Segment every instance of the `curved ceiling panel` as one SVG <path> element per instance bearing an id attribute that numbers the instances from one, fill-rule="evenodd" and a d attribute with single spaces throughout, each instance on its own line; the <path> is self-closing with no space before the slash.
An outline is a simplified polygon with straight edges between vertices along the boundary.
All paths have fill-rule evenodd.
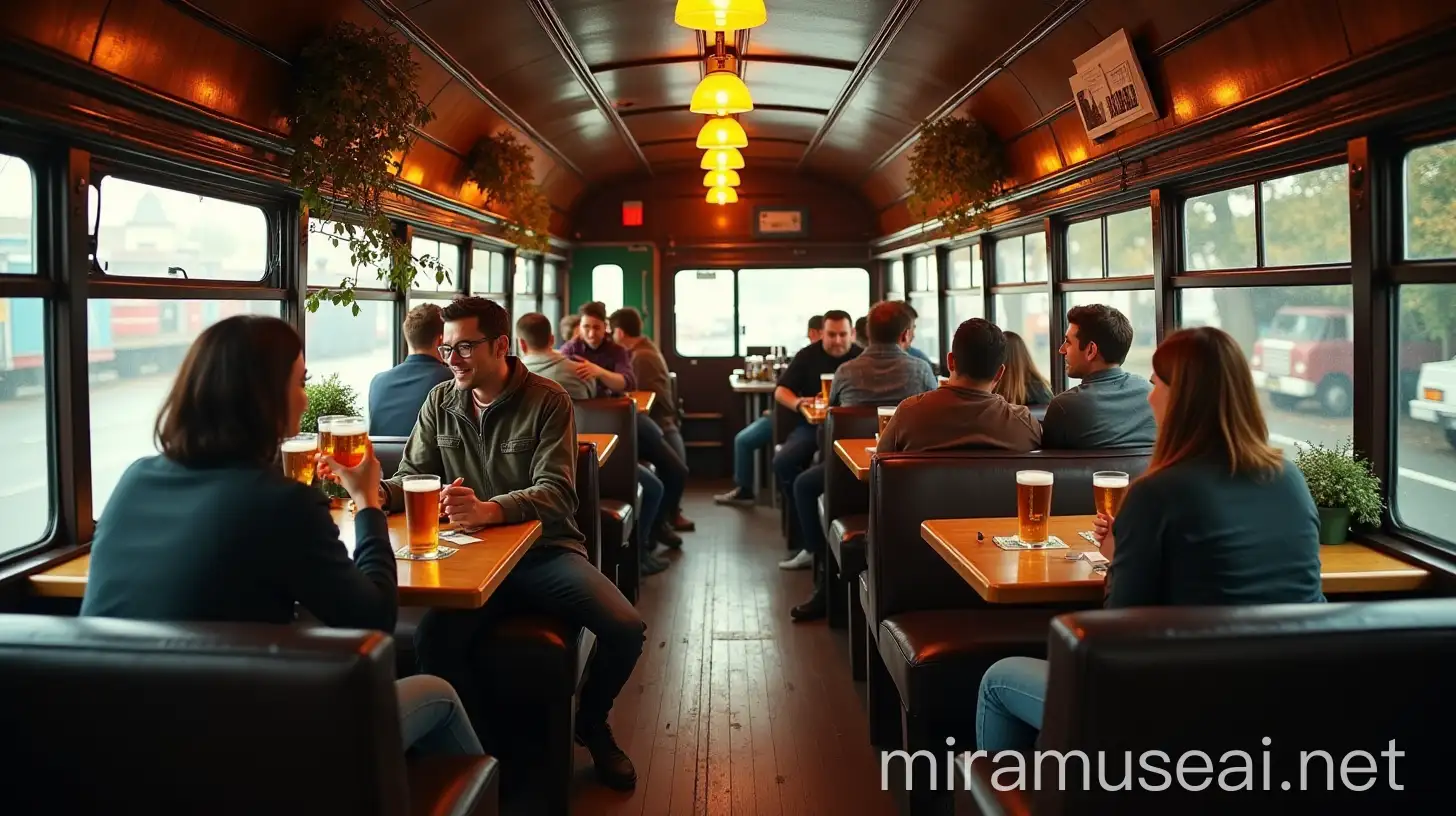
<path id="1" fill-rule="evenodd" d="M 702 72 L 698 61 L 652 64 L 595 73 L 597 81 L 610 100 L 620 108 L 653 108 L 671 105 L 686 104 L 700 81 Z"/>
<path id="2" fill-rule="evenodd" d="M 659 109 L 639 114 L 623 115 L 623 120 L 639 144 L 674 138 L 681 138 L 691 131 L 695 137 L 696 127 L 700 129 L 706 117 L 691 113 L 685 105 L 679 108 Z"/>
<path id="3" fill-rule="evenodd" d="M 553 5 L 588 64 L 594 66 L 606 63 L 633 62 L 668 56 L 691 57 L 698 53 L 695 32 L 677 25 L 672 20 L 677 0 L 551 0 Z"/>
<path id="4" fill-rule="evenodd" d="M 457 82 L 450 81 L 428 102 L 435 118 L 423 128 L 424 133 L 448 145 L 462 154 L 467 153 L 479 137 L 494 130 L 502 125 L 502 121 L 482 103 L 473 92 Z"/>
<path id="5" fill-rule="evenodd" d="M 1069 77 L 1075 73 L 1074 62 L 1079 55 L 1094 47 L 1115 30 L 1101 33 L 1086 20 L 1084 13 L 1079 13 L 1051 31 L 1016 60 L 1010 70 L 997 73 L 996 78 L 1014 75 L 1036 106 L 1039 114 L 1048 114 L 1071 99 Z M 1019 130 L 1031 122 L 1023 121 Z M 978 96 L 990 89 L 989 85 Z"/>
<path id="6" fill-rule="evenodd" d="M 812 53 L 815 57 L 853 62 L 858 62 L 896 0 L 802 0 L 793 4 L 768 2 L 769 19 L 767 24 L 751 32 L 749 58 L 755 53 L 785 55 Z"/>
<path id="7" fill-rule="evenodd" d="M 5 3 L 3 28 L 19 37 L 60 51 L 82 61 L 90 61 L 101 19 L 109 0 L 78 0 L 70 3 L 52 2 L 23 2 Z"/>
<path id="8" fill-rule="evenodd" d="M 813 137 L 825 120 L 825 114 L 806 111 L 766 110 L 757 109 L 739 117 L 739 121 L 743 126 L 751 141 L 756 138 L 788 138 L 802 140 L 806 145 Z M 706 117 L 700 117 L 700 121 L 706 121 Z"/>
<path id="9" fill-rule="evenodd" d="M 744 74 L 755 105 L 781 105 L 805 107 L 824 107 L 831 101 L 850 76 L 850 72 L 834 68 L 786 63 L 754 62 L 750 50 Z"/>
<path id="10" fill-rule="evenodd" d="M 193 6 L 235 26 L 255 41 L 289 59 L 295 59 L 312 39 L 322 33 L 334 22 L 346 18 L 358 24 L 378 28 L 384 27 L 376 16 L 367 13 L 357 0 L 315 0 L 291 5 L 286 14 L 281 14 L 275 4 L 258 0 L 188 0 Z"/>

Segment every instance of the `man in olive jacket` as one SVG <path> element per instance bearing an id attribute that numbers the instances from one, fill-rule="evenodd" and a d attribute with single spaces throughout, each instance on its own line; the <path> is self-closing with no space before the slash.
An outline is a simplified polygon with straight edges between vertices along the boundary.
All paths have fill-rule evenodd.
<path id="1" fill-rule="evenodd" d="M 613 702 L 630 676 L 643 649 L 646 623 L 609 579 L 588 561 L 583 536 L 574 523 L 577 500 L 574 482 L 577 448 L 572 401 L 559 384 L 529 372 L 523 362 L 510 355 L 510 319 L 503 307 L 482 297 L 459 297 L 443 309 L 444 333 L 440 352 L 454 378 L 429 392 L 395 475 L 383 483 L 386 510 L 397 512 L 404 507 L 403 476 L 428 473 L 442 477 L 441 512 L 465 529 L 538 520 L 543 533 L 481 610 L 430 609 L 418 625 L 416 645 L 421 671 L 449 679 L 469 708 L 479 693 L 469 649 L 480 626 L 503 611 L 529 609 L 593 631 L 598 645 L 581 694 L 576 721 L 576 736 L 591 751 L 600 780 L 612 788 L 631 789 L 637 778 L 631 762 L 615 741 L 606 719 Z"/>

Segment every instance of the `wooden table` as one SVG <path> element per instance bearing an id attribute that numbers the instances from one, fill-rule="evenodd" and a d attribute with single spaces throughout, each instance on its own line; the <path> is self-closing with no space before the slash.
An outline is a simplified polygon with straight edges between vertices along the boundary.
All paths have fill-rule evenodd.
<path id="1" fill-rule="evenodd" d="M 1088 562 L 1066 560 L 1067 549 L 1031 550 L 1001 550 L 992 537 L 1016 535 L 1018 521 L 1013 518 L 928 520 L 921 524 L 921 535 L 986 601 L 994 603 L 1099 602 L 1103 601 L 1105 575 L 1094 571 Z M 1325 594 L 1406 591 L 1422 588 L 1432 577 L 1424 570 L 1357 543 L 1320 546 L 1323 590 Z M 1096 546 L 1079 536 L 1080 531 L 1091 531 L 1096 516 L 1052 517 L 1049 532 L 1068 544 L 1070 551 L 1096 551 Z M 984 540 L 976 540 L 978 531 L 984 535 Z"/>
<path id="2" fill-rule="evenodd" d="M 827 416 L 828 407 L 806 402 L 800 405 L 800 414 L 812 425 L 818 425 L 822 424 Z"/>
<path id="3" fill-rule="evenodd" d="M 860 482 L 868 481 L 873 453 L 870 449 L 876 445 L 876 440 L 871 438 L 865 439 L 840 439 L 835 441 L 834 447 L 839 458 L 849 469 Z"/>
<path id="4" fill-rule="evenodd" d="M 533 520 L 525 523 L 488 528 L 471 535 L 481 541 L 457 547 L 459 552 L 442 560 L 425 562 L 396 559 L 399 602 L 402 606 L 453 608 L 480 608 L 541 534 L 541 522 Z M 49 597 L 80 598 L 84 596 L 89 569 L 89 555 L 84 555 L 29 578 L 33 594 Z M 352 556 L 355 540 L 353 513 L 335 509 L 332 514 L 346 549 Z M 397 549 L 407 542 L 406 518 L 402 511 L 388 517 L 391 546 Z M 453 525 L 441 524 L 441 531 L 453 530 Z"/>
<path id="5" fill-rule="evenodd" d="M 632 391 L 627 393 L 632 399 L 636 405 L 637 410 L 643 413 L 649 413 L 654 405 L 657 396 L 655 392 L 649 391 Z"/>
<path id="6" fill-rule="evenodd" d="M 578 433 L 578 442 L 583 443 L 594 443 L 596 447 L 599 466 L 604 465 L 617 445 L 618 436 L 614 434 Z"/>

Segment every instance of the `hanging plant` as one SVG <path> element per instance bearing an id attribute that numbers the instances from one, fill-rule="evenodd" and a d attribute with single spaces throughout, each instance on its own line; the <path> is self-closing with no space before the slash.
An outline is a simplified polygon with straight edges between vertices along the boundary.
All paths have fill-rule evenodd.
<path id="1" fill-rule="evenodd" d="M 550 204 L 543 188 L 535 183 L 531 152 L 510 131 L 504 130 L 499 133 L 479 139 L 467 160 L 468 178 L 477 185 L 486 196 L 487 207 L 496 212 L 503 212 L 511 219 L 504 223 L 505 237 L 524 250 L 544 251 L 549 248 Z"/>
<path id="2" fill-rule="evenodd" d="M 360 311 L 352 296 L 360 268 L 373 269 L 391 288 L 407 292 L 422 269 L 443 282 L 446 272 L 436 258 L 414 258 L 409 248 L 393 232 L 382 208 L 385 195 L 394 188 L 402 157 L 415 140 L 415 128 L 427 124 L 434 116 L 416 91 L 417 71 L 408 47 L 388 33 L 341 22 L 305 49 L 297 66 L 297 84 L 289 121 L 292 147 L 291 182 L 299 191 L 312 216 L 332 224 L 310 224 L 310 230 L 327 234 L 335 246 L 347 243 L 356 272 L 335 288 L 328 288 L 309 295 L 308 308 L 315 312 L 322 299 Z M 336 207 L 358 216 L 358 224 L 334 220 Z"/>
<path id="3" fill-rule="evenodd" d="M 948 117 L 922 126 L 910 160 L 911 168 L 907 181 L 911 190 L 910 207 L 913 215 L 922 222 L 936 217 L 940 220 L 947 234 L 953 236 L 987 228 L 989 224 L 987 213 L 991 204 L 1003 191 L 1004 161 L 1002 147 L 996 135 L 973 118 Z"/>

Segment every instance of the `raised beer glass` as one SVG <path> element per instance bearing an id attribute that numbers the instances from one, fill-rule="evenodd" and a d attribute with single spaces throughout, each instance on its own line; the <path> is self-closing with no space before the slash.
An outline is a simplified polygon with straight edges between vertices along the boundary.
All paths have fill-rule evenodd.
<path id="1" fill-rule="evenodd" d="M 441 481 L 440 477 L 432 475 L 410 475 L 403 478 L 402 483 L 405 499 L 405 504 L 408 544 L 410 555 L 417 558 L 434 556 L 438 549 Z"/>
<path id="2" fill-rule="evenodd" d="M 367 422 L 361 417 L 352 416 L 335 418 L 329 425 L 333 458 L 343 467 L 354 468 L 362 462 L 365 454 L 367 442 Z"/>
<path id="3" fill-rule="evenodd" d="M 829 403 L 834 374 L 821 374 L 821 382 L 820 393 L 818 402 L 826 407 Z"/>
<path id="4" fill-rule="evenodd" d="M 1100 471 L 1093 474 L 1094 505 L 1097 511 L 1111 517 L 1116 517 L 1124 501 L 1130 482 L 1129 476 L 1126 472 L 1108 471 Z"/>
<path id="5" fill-rule="evenodd" d="M 347 419 L 347 416 L 337 415 L 328 415 L 317 418 L 319 451 L 325 456 L 333 456 L 333 446 L 331 428 L 332 423 L 341 419 Z"/>
<path id="6" fill-rule="evenodd" d="M 288 477 L 305 485 L 313 485 L 316 469 L 315 457 L 318 450 L 317 434 L 305 433 L 284 440 L 281 446 L 282 468 Z"/>
<path id="7" fill-rule="evenodd" d="M 1049 521 L 1051 513 L 1051 501 L 1054 478 L 1053 473 L 1045 471 L 1027 470 L 1017 472 L 1018 540 L 1027 544 L 1045 544 L 1049 537 Z"/>
<path id="8" fill-rule="evenodd" d="M 891 419 L 894 415 L 896 410 L 896 406 L 880 406 L 877 410 L 878 427 L 877 438 L 884 433 Z"/>

